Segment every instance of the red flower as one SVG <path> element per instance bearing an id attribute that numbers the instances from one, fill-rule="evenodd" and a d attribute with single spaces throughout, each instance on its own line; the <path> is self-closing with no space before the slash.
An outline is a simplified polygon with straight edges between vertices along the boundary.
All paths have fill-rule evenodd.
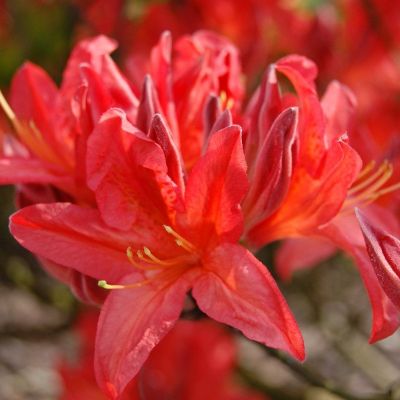
<path id="1" fill-rule="evenodd" d="M 149 400 L 172 399 L 192 400 L 203 399 L 228 400 L 259 400 L 264 398 L 255 393 L 240 387 L 231 379 L 236 359 L 236 349 L 234 340 L 223 328 L 213 322 L 204 320 L 196 322 L 188 321 L 179 321 L 169 334 L 162 341 L 143 366 L 139 374 L 130 384 L 121 396 L 123 400 L 138 400 L 144 397 Z M 63 393 L 60 400 L 78 400 L 95 399 L 102 400 L 108 398 L 100 390 L 96 384 L 93 368 L 94 356 L 94 341 L 96 330 L 97 315 L 93 313 L 85 313 L 79 319 L 77 328 L 81 343 L 79 361 L 75 367 L 64 363 L 59 370 L 63 383 Z"/>
<path id="2" fill-rule="evenodd" d="M 242 146 L 240 128 L 234 124 L 221 129 L 212 135 L 205 153 L 193 167 L 184 186 L 179 171 L 183 171 L 179 157 L 174 156 L 174 145 L 168 128 L 160 116 L 155 114 L 148 137 L 128 122 L 122 111 L 111 109 L 101 119 L 90 138 L 88 146 L 88 183 L 95 192 L 101 214 L 97 211 L 67 203 L 31 206 L 21 210 L 12 217 L 11 230 L 16 239 L 34 253 L 100 280 L 103 287 L 115 290 L 109 295 L 102 309 L 97 340 L 96 367 L 99 384 L 112 396 L 117 397 L 129 381 L 138 371 L 152 349 L 171 328 L 179 317 L 186 293 L 191 289 L 200 309 L 214 319 L 238 328 L 248 337 L 274 347 L 287 350 L 301 360 L 304 356 L 303 342 L 299 331 L 282 295 L 266 268 L 246 249 L 236 244 L 241 235 L 243 219 L 239 205 L 247 190 L 246 168 Z"/>
<path id="3" fill-rule="evenodd" d="M 274 240 L 291 238 L 281 248 L 278 254 L 278 269 L 283 277 L 289 277 L 293 270 L 311 265 L 341 248 L 352 255 L 356 261 L 370 298 L 374 315 L 370 341 L 375 341 L 391 335 L 399 324 L 399 316 L 389 299 L 380 287 L 376 277 L 372 272 L 359 227 L 354 215 L 354 208 L 370 202 L 396 189 L 399 185 L 386 185 L 393 171 L 392 166 L 387 162 L 375 170 L 373 164 L 367 165 L 361 173 L 361 160 L 355 150 L 349 146 L 345 135 L 354 107 L 354 100 L 349 90 L 335 81 L 330 86 L 320 103 L 313 82 L 316 76 L 315 64 L 299 56 L 289 56 L 277 62 L 275 68 L 271 68 L 250 106 L 246 140 L 246 155 L 249 162 L 250 191 L 244 202 L 245 228 L 245 238 L 252 248 L 257 248 Z M 280 97 L 275 69 L 288 77 L 298 94 L 297 99 L 290 95 Z M 289 103 L 299 105 L 298 118 L 286 111 L 277 117 L 278 113 Z M 268 158 L 270 168 L 263 167 Z M 373 213 L 380 213 L 375 207 Z"/>
<path id="4" fill-rule="evenodd" d="M 94 196 L 87 186 L 85 174 L 86 154 L 86 140 L 97 118 L 110 104 L 125 107 L 127 113 L 133 113 L 132 109 L 137 108 L 138 101 L 108 54 L 115 49 L 115 42 L 101 36 L 92 40 L 83 41 L 75 47 L 68 62 L 60 89 L 58 89 L 46 73 L 39 67 L 27 62 L 16 74 L 13 79 L 10 92 L 11 108 L 0 93 L 0 102 L 14 127 L 14 135 L 6 134 L 0 159 L 0 184 L 18 184 L 17 195 L 17 204 L 22 207 L 31 204 L 61 201 L 69 201 L 83 205 L 94 205 Z M 99 293 L 96 282 L 82 275 L 43 259 L 42 264 L 50 273 L 70 286 L 79 297 L 86 301 L 100 302 L 104 295 Z M 103 75 L 103 92 L 101 98 L 97 92 L 97 103 L 93 101 L 94 93 L 88 87 L 88 80 L 81 78 L 91 72 Z M 86 102 L 93 104 L 90 108 Z"/>

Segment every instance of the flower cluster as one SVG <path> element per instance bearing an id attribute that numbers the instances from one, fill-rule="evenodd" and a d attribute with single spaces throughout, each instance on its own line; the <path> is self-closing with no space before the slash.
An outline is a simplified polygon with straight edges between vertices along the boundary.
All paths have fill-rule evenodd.
<path id="1" fill-rule="evenodd" d="M 0 184 L 16 184 L 19 209 L 11 218 L 10 230 L 19 243 L 39 257 L 45 269 L 67 284 L 83 300 L 103 305 L 96 333 L 95 364 L 97 383 L 110 398 L 118 399 L 158 344 L 177 323 L 189 294 L 199 309 L 211 318 L 239 330 L 248 338 L 285 351 L 301 361 L 305 356 L 303 340 L 297 323 L 269 270 L 253 254 L 267 244 L 283 239 L 277 255 L 278 272 L 285 279 L 295 270 L 314 264 L 340 248 L 354 258 L 370 298 L 373 314 L 370 342 L 390 336 L 399 325 L 399 240 L 385 232 L 400 233 L 390 208 L 382 209 L 374 201 L 399 189 L 399 184 L 390 182 L 394 168 L 388 160 L 377 165 L 363 161 L 348 139 L 356 101 L 349 88 L 335 81 L 329 84 L 321 100 L 316 89 L 317 67 L 310 59 L 297 55 L 289 55 L 268 66 L 261 83 L 247 102 L 245 95 L 244 82 L 237 48 L 224 37 L 208 31 L 199 31 L 172 42 L 169 32 L 163 33 L 146 63 L 148 71 L 134 70 L 141 87 L 126 78 L 109 55 L 117 47 L 114 41 L 102 35 L 78 43 L 70 57 L 59 89 L 39 66 L 27 63 L 14 75 L 8 101 L 1 95 L 0 102 L 13 127 L 3 135 L 0 163 Z"/>

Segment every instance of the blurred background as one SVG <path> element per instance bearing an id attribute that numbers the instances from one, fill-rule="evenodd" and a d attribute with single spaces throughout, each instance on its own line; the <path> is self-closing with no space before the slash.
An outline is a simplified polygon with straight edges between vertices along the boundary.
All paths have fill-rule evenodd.
<path id="1" fill-rule="evenodd" d="M 370 159 L 372 151 L 378 162 L 390 156 L 394 161 L 399 152 L 400 72 L 400 4 L 396 1 L 350 0 L 346 1 L 310 0 L 263 1 L 259 0 L 176 0 L 166 1 L 125 0 L 0 0 L 0 89 L 6 93 L 13 74 L 26 59 L 39 64 L 59 83 L 71 47 L 81 38 L 101 33 L 114 37 L 121 43 L 115 57 L 129 76 L 129 65 L 145 57 L 163 29 L 170 29 L 175 36 L 199 29 L 213 29 L 229 37 L 240 49 L 249 90 L 255 87 L 267 65 L 287 53 L 305 54 L 317 62 L 320 70 L 318 85 L 322 93 L 329 81 L 335 78 L 349 85 L 356 94 L 359 104 L 353 135 L 357 148 L 365 159 Z M 257 346 L 238 337 L 239 359 L 235 377 L 243 384 L 256 388 L 273 399 L 395 399 L 400 381 L 400 358 L 399 333 L 373 346 L 368 344 L 370 324 L 370 307 L 360 278 L 350 259 L 340 253 L 318 266 L 298 272 L 289 283 L 279 283 L 304 333 L 308 354 L 305 377 L 295 369 L 299 366 L 290 362 L 277 352 L 266 353 Z M 13 188 L 0 186 L 0 400 L 42 400 L 59 399 L 63 390 L 63 383 L 57 369 L 63 359 L 74 359 L 79 349 L 79 339 L 73 331 L 73 326 L 81 307 L 67 288 L 50 277 L 40 268 L 35 258 L 20 247 L 8 233 L 8 217 L 14 211 Z M 276 245 L 260 252 L 259 257 L 274 271 L 273 255 Z M 338 397 L 326 389 L 334 386 L 348 393 Z M 0 115 L 0 130 L 8 129 L 5 117 Z"/>

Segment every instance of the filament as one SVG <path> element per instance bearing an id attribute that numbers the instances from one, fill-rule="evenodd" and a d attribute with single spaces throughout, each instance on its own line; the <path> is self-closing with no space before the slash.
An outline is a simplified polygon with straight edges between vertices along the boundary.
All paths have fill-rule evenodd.
<path id="1" fill-rule="evenodd" d="M 196 249 L 193 244 L 192 244 L 180 235 L 168 225 L 163 225 L 163 226 L 167 233 L 171 234 L 175 239 L 176 244 L 191 253 L 196 252 Z"/>
<path id="2" fill-rule="evenodd" d="M 356 183 L 348 192 L 349 196 L 344 203 L 342 211 L 345 211 L 356 205 L 366 205 L 374 201 L 384 195 L 400 189 L 400 182 L 386 187 L 383 186 L 389 181 L 393 174 L 393 167 L 391 163 L 385 160 L 374 173 L 375 165 L 376 165 L 374 161 L 370 162 L 360 173 L 355 182 Z"/>

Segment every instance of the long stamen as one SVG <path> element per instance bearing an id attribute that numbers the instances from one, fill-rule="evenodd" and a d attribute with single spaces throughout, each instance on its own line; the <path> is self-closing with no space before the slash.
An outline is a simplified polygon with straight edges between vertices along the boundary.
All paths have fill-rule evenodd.
<path id="1" fill-rule="evenodd" d="M 148 263 L 161 265 L 166 267 L 170 266 L 174 266 L 180 263 L 182 263 L 187 262 L 188 258 L 188 256 L 187 255 L 181 256 L 176 257 L 165 260 L 163 260 L 157 257 L 153 254 L 149 248 L 145 247 L 143 248 L 145 255 L 149 258 L 146 258 L 140 250 L 137 253 L 138 257 L 142 260 Z"/>
<path id="2" fill-rule="evenodd" d="M 376 164 L 375 160 L 373 160 L 369 162 L 361 171 L 354 182 L 355 183 L 359 181 L 370 172 L 375 169 Z"/>
<path id="3" fill-rule="evenodd" d="M 1 91 L 0 92 L 0 106 L 3 110 L 7 117 L 10 121 L 18 134 L 20 133 L 22 128 L 15 114 L 6 99 Z"/>
<path id="4" fill-rule="evenodd" d="M 126 256 L 127 254 L 128 259 L 133 266 L 138 269 L 146 271 L 153 270 L 157 270 L 160 268 L 158 267 L 154 267 L 141 265 L 140 263 L 136 262 L 134 257 L 133 252 L 131 247 L 128 247 L 126 251 Z M 139 255 L 137 256 L 142 259 Z M 143 261 L 147 261 L 146 262 L 148 261 L 144 259 Z"/>
<path id="5" fill-rule="evenodd" d="M 163 226 L 167 233 L 168 233 L 175 237 L 175 241 L 177 245 L 183 248 L 189 252 L 196 252 L 196 249 L 193 244 L 192 244 L 180 235 L 168 225 L 163 225 Z"/>
<path id="6" fill-rule="evenodd" d="M 391 177 L 393 173 L 393 167 L 391 163 L 385 160 L 379 168 L 371 175 L 365 179 L 364 178 L 376 167 L 374 162 L 369 163 L 354 182 L 359 182 L 350 189 L 348 193 L 349 195 L 348 199 L 344 203 L 342 211 L 349 211 L 356 205 L 367 205 L 386 194 L 394 191 L 400 189 L 400 182 L 384 188 L 383 187 Z"/>
<path id="7" fill-rule="evenodd" d="M 6 115 L 9 119 L 12 122 L 16 120 L 16 118 L 15 114 L 8 103 L 4 96 L 2 92 L 0 90 L 0 105 L 1 107 L 4 111 Z"/>
<path id="8" fill-rule="evenodd" d="M 373 182 L 377 181 L 374 186 L 375 187 L 377 182 L 381 182 L 382 180 L 386 180 L 382 183 L 384 183 L 389 179 L 393 172 L 393 169 L 390 163 L 389 163 L 386 159 L 380 167 L 379 167 L 377 171 L 368 178 L 363 181 L 349 190 L 349 194 L 351 195 L 364 189 L 371 185 Z"/>
<path id="9" fill-rule="evenodd" d="M 147 279 L 142 281 L 131 284 L 123 285 L 118 285 L 108 284 L 107 281 L 103 280 L 98 281 L 98 286 L 104 289 L 112 290 L 115 289 L 124 289 L 135 288 L 143 286 L 153 281 L 151 279 Z"/>

